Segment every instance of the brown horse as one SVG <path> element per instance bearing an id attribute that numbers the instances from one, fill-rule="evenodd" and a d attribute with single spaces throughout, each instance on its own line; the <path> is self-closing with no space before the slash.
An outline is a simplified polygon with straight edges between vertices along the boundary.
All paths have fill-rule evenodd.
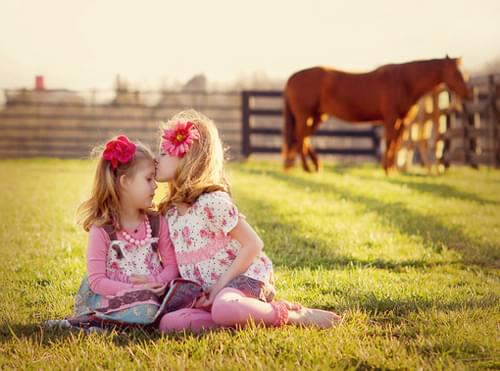
<path id="1" fill-rule="evenodd" d="M 372 122 L 385 125 L 386 150 L 382 160 L 383 166 L 386 172 L 395 165 L 395 157 L 401 138 L 404 121 L 413 105 L 425 94 L 444 83 L 461 98 L 470 98 L 471 94 L 459 68 L 460 58 L 450 58 L 446 58 L 385 65 L 367 73 L 349 73 L 322 67 L 316 67 L 300 71 L 292 75 L 287 82 L 284 92 L 285 108 L 284 140 L 283 153 L 285 160 L 285 170 L 293 166 L 296 153 L 300 154 L 304 171 L 310 171 L 307 161 L 307 155 L 312 159 L 316 172 L 320 169 L 317 155 L 310 144 L 309 137 L 321 123 L 324 116 L 331 115 L 349 122 Z"/>

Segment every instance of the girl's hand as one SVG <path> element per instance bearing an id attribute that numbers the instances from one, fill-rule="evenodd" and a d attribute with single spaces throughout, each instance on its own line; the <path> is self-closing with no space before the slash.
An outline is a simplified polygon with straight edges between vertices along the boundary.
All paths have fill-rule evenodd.
<path id="1" fill-rule="evenodd" d="M 205 293 L 200 297 L 198 298 L 194 305 L 195 308 L 205 309 L 210 310 L 212 303 L 213 305 L 213 300 L 214 298 L 210 296 L 210 293 Z"/>
<path id="2" fill-rule="evenodd" d="M 200 298 L 199 297 L 195 303 L 194 307 L 199 308 L 209 309 L 211 307 L 216 296 L 219 293 L 220 289 L 216 289 L 215 285 L 210 288 L 208 292 L 204 293 Z"/>
<path id="3" fill-rule="evenodd" d="M 144 275 L 132 274 L 129 279 L 129 281 L 133 284 L 141 284 L 148 283 L 148 276 Z"/>
<path id="4" fill-rule="evenodd" d="M 166 284 L 164 284 L 157 282 L 150 282 L 143 285 L 142 286 L 143 289 L 146 289 L 152 292 L 156 295 L 160 296 L 164 294 L 166 289 Z"/>
<path id="5" fill-rule="evenodd" d="M 208 295 L 207 293 L 203 293 L 195 302 L 194 304 L 194 308 L 202 308 L 206 307 L 206 303 L 208 299 Z"/>

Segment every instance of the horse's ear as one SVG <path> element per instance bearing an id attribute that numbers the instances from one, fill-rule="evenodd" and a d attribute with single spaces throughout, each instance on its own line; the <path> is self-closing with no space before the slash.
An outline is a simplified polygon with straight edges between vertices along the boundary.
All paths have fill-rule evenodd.
<path id="1" fill-rule="evenodd" d="M 445 58 L 448 59 L 450 59 L 448 54 L 446 54 Z"/>

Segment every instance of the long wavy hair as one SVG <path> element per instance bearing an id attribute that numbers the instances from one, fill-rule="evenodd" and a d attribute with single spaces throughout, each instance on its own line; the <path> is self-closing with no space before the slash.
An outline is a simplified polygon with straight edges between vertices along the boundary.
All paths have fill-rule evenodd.
<path id="1" fill-rule="evenodd" d="M 165 214 L 168 209 L 173 205 L 181 203 L 192 205 L 201 194 L 217 191 L 221 191 L 230 192 L 230 187 L 224 173 L 225 151 L 217 129 L 213 121 L 193 108 L 179 112 L 169 120 L 161 125 L 162 130 L 173 127 L 178 122 L 184 122 L 188 121 L 192 122 L 199 133 L 199 139 L 193 143 L 190 149 L 181 159 L 173 179 L 169 181 L 167 193 L 158 206 L 160 213 Z"/>
<path id="2" fill-rule="evenodd" d="M 132 160 L 125 164 L 119 163 L 116 169 L 112 169 L 111 162 L 103 158 L 104 145 L 96 146 L 91 153 L 91 158 L 97 158 L 97 164 L 90 197 L 79 206 L 77 210 L 77 222 L 82 225 L 85 231 L 89 231 L 92 225 L 101 226 L 105 224 L 111 223 L 119 230 L 119 216 L 121 205 L 120 187 L 119 182 L 121 176 L 125 175 L 129 177 L 133 177 L 138 167 L 138 164 L 144 161 L 155 161 L 154 155 L 150 149 L 144 145 L 138 142 L 134 142 L 136 145 L 136 150 Z M 146 212 L 150 210 L 143 210 Z"/>

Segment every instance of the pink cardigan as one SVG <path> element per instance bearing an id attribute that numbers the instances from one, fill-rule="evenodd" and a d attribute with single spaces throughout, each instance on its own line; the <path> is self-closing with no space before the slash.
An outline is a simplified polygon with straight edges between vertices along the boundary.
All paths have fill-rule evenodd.
<path id="1" fill-rule="evenodd" d="M 87 274 L 90 288 L 94 292 L 100 295 L 107 296 L 112 296 L 122 290 L 142 286 L 139 284 L 133 284 L 129 282 L 123 282 L 109 279 L 106 275 L 106 259 L 110 240 L 108 235 L 103 228 L 92 226 L 89 232 L 89 237 L 87 251 Z M 163 269 L 159 274 L 155 275 L 150 274 L 148 277 L 148 282 L 154 282 L 167 283 L 179 276 L 179 273 L 173 245 L 170 239 L 167 225 L 164 218 L 160 218 L 158 250 L 163 264 Z M 143 222 L 138 229 L 135 235 L 140 239 L 146 237 L 146 230 L 145 225 Z M 118 231 L 117 239 L 125 241 L 122 234 Z"/>

